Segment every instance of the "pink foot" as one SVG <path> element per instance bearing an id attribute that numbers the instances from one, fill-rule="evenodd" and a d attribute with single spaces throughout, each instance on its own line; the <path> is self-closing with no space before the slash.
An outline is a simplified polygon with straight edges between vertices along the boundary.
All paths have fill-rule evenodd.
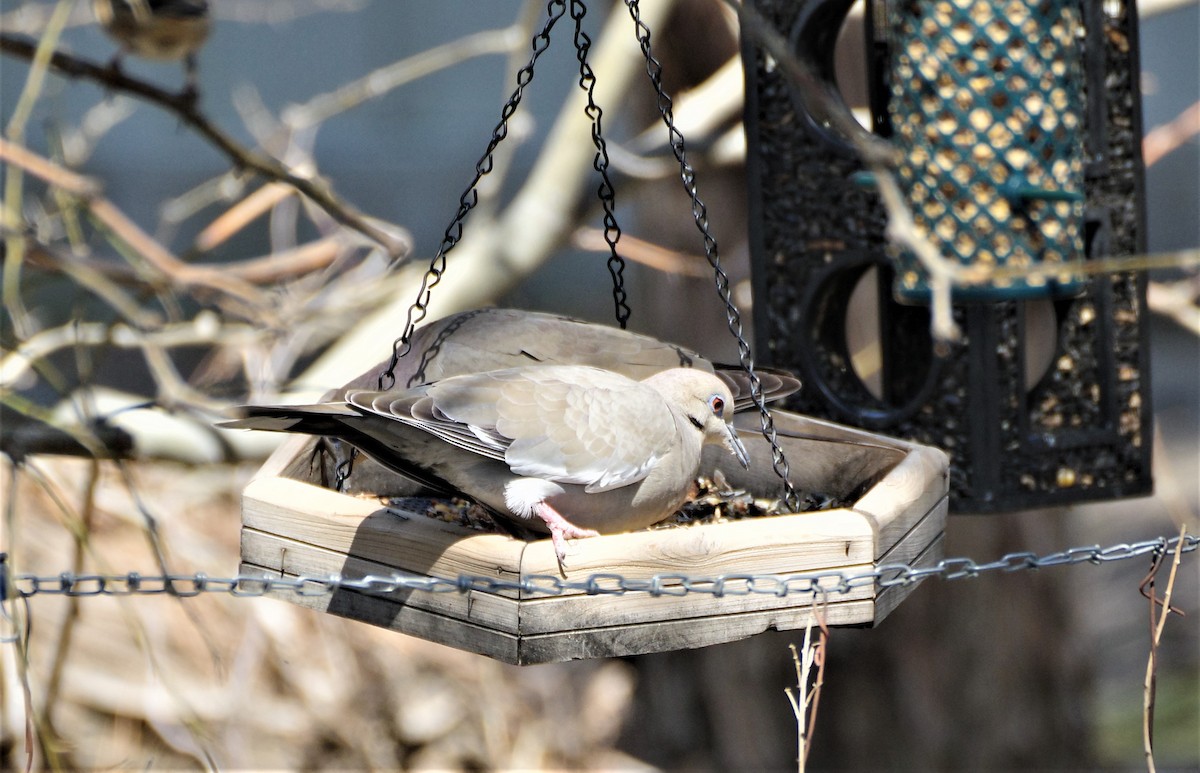
<path id="1" fill-rule="evenodd" d="M 559 513 L 548 504 L 543 502 L 535 507 L 534 513 L 543 520 L 549 530 L 561 573 L 565 576 L 565 561 L 567 550 L 566 540 L 599 536 L 597 531 L 589 529 L 582 529 L 569 522 Z"/>

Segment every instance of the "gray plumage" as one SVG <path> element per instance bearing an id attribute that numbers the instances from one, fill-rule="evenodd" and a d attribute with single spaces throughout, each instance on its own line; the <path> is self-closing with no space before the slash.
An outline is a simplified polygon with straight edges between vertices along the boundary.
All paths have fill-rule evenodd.
<path id="1" fill-rule="evenodd" d="M 536 364 L 587 365 L 619 373 L 637 381 L 668 368 L 689 367 L 713 373 L 726 382 L 734 396 L 736 411 L 752 407 L 749 378 L 739 366 L 716 364 L 685 347 L 607 325 L 591 323 L 559 315 L 511 309 L 487 308 L 458 313 L 417 328 L 410 341 L 410 353 L 398 362 L 394 372 L 396 387 L 413 386 L 457 375 Z M 757 368 L 765 400 L 777 400 L 800 389 L 800 381 L 784 371 Z M 380 374 L 387 368 L 388 361 L 376 365 L 348 383 L 345 388 L 376 388 Z"/>

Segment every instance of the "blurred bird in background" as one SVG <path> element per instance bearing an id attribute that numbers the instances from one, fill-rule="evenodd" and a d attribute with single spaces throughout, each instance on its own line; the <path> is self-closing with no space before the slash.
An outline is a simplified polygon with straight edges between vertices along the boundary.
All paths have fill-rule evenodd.
<path id="1" fill-rule="evenodd" d="M 122 56 L 129 52 L 146 58 L 160 60 L 183 60 L 186 78 L 184 94 L 194 99 L 197 93 L 196 54 L 207 38 L 211 24 L 208 0 L 93 0 L 94 13 L 108 34 L 119 43 L 122 49 L 113 60 L 112 66 L 117 67 Z"/>

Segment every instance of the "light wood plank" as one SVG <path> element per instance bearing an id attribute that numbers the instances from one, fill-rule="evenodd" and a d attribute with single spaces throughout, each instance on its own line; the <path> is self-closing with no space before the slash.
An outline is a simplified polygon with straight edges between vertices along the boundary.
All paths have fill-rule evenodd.
<path id="1" fill-rule="evenodd" d="M 627 577 L 648 577 L 665 573 L 709 576 L 726 573 L 795 573 L 872 561 L 874 549 L 874 534 L 869 523 L 860 515 L 844 509 L 817 513 L 767 517 L 648 530 L 571 541 L 568 559 L 567 579 L 615 571 Z M 557 566 L 549 539 L 531 542 L 522 559 L 523 574 L 556 574 Z"/>
<path id="2" fill-rule="evenodd" d="M 948 496 L 942 496 L 927 513 L 912 525 L 910 529 L 889 546 L 881 541 L 880 547 L 887 547 L 875 561 L 875 565 L 898 564 L 907 563 L 923 552 L 936 539 L 943 534 L 948 510 Z"/>
<path id="3" fill-rule="evenodd" d="M 300 596 L 288 591 L 272 591 L 265 596 L 311 609 L 386 628 L 430 641 L 492 657 L 501 661 L 514 664 L 518 662 L 518 637 L 385 599 L 350 591 L 329 595 Z M 243 561 L 239 568 L 240 572 L 247 575 L 279 577 L 278 573 Z"/>
<path id="4" fill-rule="evenodd" d="M 253 481 L 243 495 L 243 523 L 248 527 L 425 575 L 452 577 L 461 574 L 513 578 L 532 575 L 557 575 L 557 562 L 548 538 L 527 543 L 507 536 L 480 533 L 420 515 L 388 509 L 371 500 L 349 497 L 295 480 L 273 478 Z M 625 576 L 646 577 L 664 573 L 712 575 L 726 573 L 791 574 L 872 561 L 876 538 L 866 518 L 846 509 L 822 512 L 650 530 L 571 541 L 568 578 L 607 572 L 618 566 Z"/>
<path id="5" fill-rule="evenodd" d="M 885 588 L 880 592 L 875 601 L 874 626 L 878 624 L 925 580 L 913 584 L 902 586 L 898 585 Z M 939 534 L 927 548 L 911 560 L 911 567 L 924 567 L 931 566 L 943 558 L 944 534 Z"/>
<path id="6" fill-rule="evenodd" d="M 610 626 L 604 628 L 525 637 L 519 643 L 519 663 L 526 664 L 605 657 L 613 657 L 702 647 L 743 639 L 768 630 L 791 630 L 803 628 L 814 618 L 811 604 L 794 608 L 661 623 L 653 625 Z M 823 611 L 829 625 L 844 625 L 870 617 L 872 601 L 829 603 Z"/>
<path id="7" fill-rule="evenodd" d="M 948 495 L 944 495 L 924 517 L 904 535 L 875 562 L 876 567 L 891 564 L 907 564 L 915 566 L 917 561 L 935 562 L 942 558 L 941 547 L 948 507 Z M 916 584 L 905 586 L 893 586 L 884 590 L 880 595 L 887 598 L 887 604 L 877 604 L 874 623 L 878 624 L 883 618 L 916 588 Z"/>
<path id="8" fill-rule="evenodd" d="M 733 582 L 723 597 L 700 591 L 679 595 L 654 595 L 643 593 L 541 596 L 520 601 L 473 589 L 466 594 L 402 591 L 378 597 L 468 622 L 523 636 L 575 630 L 739 614 L 809 605 L 810 598 L 796 593 L 780 597 L 761 593 L 741 595 L 736 592 L 741 586 Z M 371 574 L 387 576 L 398 570 L 394 567 L 349 556 L 247 528 L 243 534 L 243 559 L 279 575 L 320 577 L 334 574 L 353 579 Z M 874 594 L 873 587 L 864 586 L 833 597 L 841 601 L 869 600 Z M 871 563 L 846 567 L 849 572 L 871 571 Z M 822 587 L 833 588 L 838 583 L 834 577 L 821 581 Z M 870 623 L 870 615 L 850 622 Z"/>
<path id="9" fill-rule="evenodd" d="M 451 577 L 461 574 L 514 578 L 521 574 L 521 555 L 527 543 L 503 535 L 482 533 L 421 515 L 384 507 L 374 500 L 347 496 L 313 485 L 285 478 L 270 478 L 251 481 L 243 493 L 243 524 L 249 527 L 390 565 L 421 574 Z"/>
<path id="10" fill-rule="evenodd" d="M 878 532 L 879 543 L 885 550 L 896 542 L 945 495 L 948 488 L 948 458 L 939 450 L 916 446 L 907 454 L 902 462 L 894 468 L 853 506 L 853 510 L 866 516 L 873 521 Z"/>
<path id="11" fill-rule="evenodd" d="M 397 567 L 339 553 L 327 549 L 247 528 L 242 531 L 242 560 L 267 569 L 276 576 L 313 576 L 320 577 L 336 574 L 348 579 L 357 579 L 370 575 L 388 577 L 399 572 L 418 579 L 428 576 L 403 571 Z M 401 590 L 387 595 L 367 594 L 371 597 L 407 605 L 437 614 L 512 634 L 519 633 L 520 618 L 517 600 L 475 589 L 465 593 Z"/>

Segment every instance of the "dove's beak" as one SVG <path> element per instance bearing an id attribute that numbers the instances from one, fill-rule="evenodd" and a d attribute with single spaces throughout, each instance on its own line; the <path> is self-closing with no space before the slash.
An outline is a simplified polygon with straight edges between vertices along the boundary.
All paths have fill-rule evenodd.
<path id="1" fill-rule="evenodd" d="M 729 450 L 737 459 L 744 469 L 748 469 L 750 465 L 750 458 L 733 425 L 728 423 L 725 425 L 727 432 L 726 445 Z"/>

